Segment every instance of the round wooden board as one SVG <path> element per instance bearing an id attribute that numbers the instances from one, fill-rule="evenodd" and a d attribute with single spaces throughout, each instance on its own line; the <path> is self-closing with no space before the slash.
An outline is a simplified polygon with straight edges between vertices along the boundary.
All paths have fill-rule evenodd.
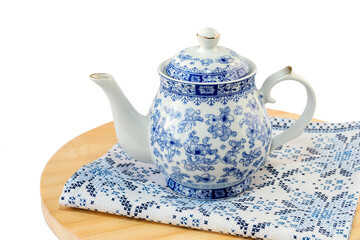
<path id="1" fill-rule="evenodd" d="M 204 231 L 134 219 L 126 217 L 78 209 L 63 207 L 59 205 L 58 200 L 64 185 L 69 178 L 82 166 L 91 162 L 105 154 L 116 142 L 116 138 L 113 123 L 111 122 L 98 127 L 83 134 L 73 139 L 67 143 L 49 160 L 42 173 L 40 186 L 41 196 L 41 204 L 44 217 L 48 225 L 59 239 L 94 239 L 98 240 L 103 239 L 109 240 L 116 239 L 130 239 L 134 240 L 139 239 L 184 239 L 209 240 L 214 239 L 218 240 L 223 239 L 249 239 L 229 235 Z M 360 239 L 360 203 L 358 205 L 351 233 L 351 240 Z M 298 118 L 298 115 L 275 110 L 268 110 L 270 116 L 276 116 L 290 118 Z"/>

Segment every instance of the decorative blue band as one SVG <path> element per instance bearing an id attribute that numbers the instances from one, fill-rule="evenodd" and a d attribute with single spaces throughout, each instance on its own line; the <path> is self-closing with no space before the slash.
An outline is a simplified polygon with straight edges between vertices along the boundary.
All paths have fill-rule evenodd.
<path id="1" fill-rule="evenodd" d="M 253 75 L 241 80 L 229 83 L 207 84 L 186 83 L 174 80 L 160 75 L 161 80 L 160 89 L 160 93 L 166 97 L 170 97 L 174 101 L 180 100 L 185 104 L 188 102 L 194 102 L 196 106 L 202 103 L 206 103 L 211 106 L 218 102 L 219 102 L 225 105 L 230 101 L 238 102 L 241 98 L 246 97 L 250 90 L 256 89 L 254 81 L 255 79 L 255 74 Z"/>
<path id="2" fill-rule="evenodd" d="M 217 71 L 213 71 L 209 73 L 202 71 L 195 71 L 184 66 L 180 66 L 179 63 L 175 64 L 171 61 L 168 66 L 166 70 L 168 74 L 176 79 L 192 82 L 206 83 L 217 82 L 221 82 L 232 81 L 241 78 L 246 75 L 249 71 L 249 65 L 245 64 L 233 69 L 220 69 Z"/>
<path id="3" fill-rule="evenodd" d="M 241 182 L 233 186 L 224 188 L 214 189 L 200 189 L 188 187 L 180 184 L 176 182 L 173 179 L 169 178 L 167 180 L 167 184 L 169 188 L 173 190 L 175 192 L 186 197 L 198 199 L 218 199 L 222 198 L 233 197 L 243 192 L 244 191 L 250 186 L 251 182 L 251 178 L 248 178 Z"/>
<path id="4" fill-rule="evenodd" d="M 161 88 L 169 92 L 187 96 L 202 96 L 206 97 L 211 96 L 227 96 L 241 93 L 247 91 L 255 86 L 254 82 L 255 74 L 247 78 L 233 82 L 229 83 L 207 84 L 202 84 L 186 83 L 167 78 L 161 76 Z"/>

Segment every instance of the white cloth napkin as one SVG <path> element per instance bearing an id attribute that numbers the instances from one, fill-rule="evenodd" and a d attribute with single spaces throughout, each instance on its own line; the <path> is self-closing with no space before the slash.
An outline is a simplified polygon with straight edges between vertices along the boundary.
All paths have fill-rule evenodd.
<path id="1" fill-rule="evenodd" d="M 348 123 L 311 123 L 302 135 L 272 152 L 266 164 L 256 173 L 248 190 L 236 197 L 223 200 L 195 200 L 183 197 L 172 192 L 166 185 L 164 176 L 157 170 L 155 165 L 138 162 L 127 155 L 118 143 L 102 157 L 78 170 L 66 183 L 59 201 L 61 205 L 150 220 L 158 222 L 235 235 L 267 239 L 300 239 L 304 240 L 317 239 L 348 239 L 359 197 L 360 183 L 360 122 L 350 122 Z M 278 134 L 292 124 L 293 120 L 271 117 L 274 134 Z"/>

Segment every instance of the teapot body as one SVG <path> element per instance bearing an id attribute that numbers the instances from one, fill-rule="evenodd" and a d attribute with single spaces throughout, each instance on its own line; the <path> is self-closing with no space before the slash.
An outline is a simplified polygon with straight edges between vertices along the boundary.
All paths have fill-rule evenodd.
<path id="1" fill-rule="evenodd" d="M 160 64 L 158 69 L 161 84 L 149 113 L 145 116 L 137 112 L 110 74 L 106 73 L 93 73 L 89 77 L 105 91 L 110 103 L 118 142 L 129 155 L 138 161 L 156 164 L 158 169 L 164 174 L 169 188 L 183 196 L 199 199 L 217 199 L 235 196 L 248 188 L 254 175 L 265 162 L 270 152 L 285 143 L 301 135 L 313 116 L 316 104 L 316 96 L 310 84 L 302 77 L 293 72 L 292 67 L 288 66 L 269 76 L 258 91 L 255 84 L 256 65 L 250 60 L 243 57 L 232 50 L 217 45 L 220 36 L 218 32 L 211 28 L 205 28 L 196 33 L 200 45 L 182 50 L 172 58 Z M 276 102 L 269 93 L 276 84 L 288 80 L 292 80 L 302 84 L 306 88 L 307 102 L 304 111 L 297 121 L 288 128 L 272 138 L 271 125 L 264 104 Z"/>
<path id="2" fill-rule="evenodd" d="M 193 83 L 176 80 L 160 73 L 161 84 L 149 113 L 149 128 L 150 148 L 153 161 L 161 172 L 166 176 L 168 186 L 177 193 L 188 197 L 200 199 L 214 199 L 235 196 L 248 188 L 254 173 L 263 165 L 270 151 L 271 139 L 271 127 L 267 113 L 261 100 L 254 82 L 256 72 L 238 80 L 222 83 Z"/>

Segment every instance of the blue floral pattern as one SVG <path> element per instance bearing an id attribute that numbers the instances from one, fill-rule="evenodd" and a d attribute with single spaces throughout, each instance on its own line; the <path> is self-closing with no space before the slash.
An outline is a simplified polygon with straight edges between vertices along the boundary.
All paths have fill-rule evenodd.
<path id="1" fill-rule="evenodd" d="M 243 138 L 239 141 L 237 141 L 233 140 L 229 141 L 229 144 L 232 148 L 226 154 L 222 159 L 222 163 L 223 162 L 226 164 L 232 164 L 235 168 L 237 165 L 237 160 L 241 150 L 243 150 L 245 147 L 246 139 Z"/>
<path id="2" fill-rule="evenodd" d="M 167 108 L 165 105 L 164 110 L 168 115 L 170 118 L 170 120 L 176 119 L 180 119 L 181 117 L 181 113 L 178 111 L 174 110 L 173 106 L 172 108 Z"/>
<path id="3" fill-rule="evenodd" d="M 250 108 L 252 111 L 256 111 L 259 110 L 259 105 L 257 103 L 256 99 L 254 98 L 250 99 L 249 98 L 248 104 L 246 106 Z"/>
<path id="4" fill-rule="evenodd" d="M 225 141 L 229 139 L 230 136 L 235 137 L 237 136 L 237 134 L 234 130 L 233 132 L 230 127 L 232 122 L 234 122 L 234 118 L 230 113 L 230 109 L 231 108 L 227 107 L 225 108 L 221 108 L 219 109 L 220 113 L 221 114 L 217 116 L 213 114 L 207 114 L 204 116 L 208 119 L 204 122 L 208 125 L 210 125 L 208 129 L 208 132 L 212 134 L 212 138 L 216 138 L 219 137 L 221 141 Z"/>
<path id="5" fill-rule="evenodd" d="M 192 131 L 187 138 L 184 143 L 184 148 L 186 156 L 186 159 L 182 161 L 184 165 L 184 168 L 188 171 L 194 171 L 198 170 L 202 172 L 206 172 L 215 170 L 214 165 L 218 163 L 220 159 L 219 155 L 217 154 L 218 150 L 209 148 L 213 145 L 209 143 L 209 138 L 205 137 L 199 144 L 200 138 L 196 135 L 196 131 Z"/>
<path id="6" fill-rule="evenodd" d="M 193 61 L 197 61 L 201 63 L 201 65 L 206 66 L 208 66 L 213 63 L 213 60 L 209 58 L 203 59 L 198 58 L 194 58 L 193 56 L 186 54 L 187 55 L 183 54 L 179 54 L 178 57 L 180 60 L 182 62 L 186 60 L 191 60 L 191 63 L 193 63 Z"/>
<path id="7" fill-rule="evenodd" d="M 191 176 L 187 175 L 189 174 L 181 173 L 181 169 L 177 166 L 173 166 L 172 169 L 173 172 L 170 174 L 170 178 L 171 178 L 179 182 L 182 182 L 184 178 L 188 178 Z"/>
<path id="8" fill-rule="evenodd" d="M 151 136 L 150 140 L 152 145 L 157 144 L 162 152 L 166 152 L 165 153 L 164 155 L 168 162 L 171 163 L 174 156 L 176 155 L 180 156 L 180 150 L 179 150 L 182 146 L 179 139 L 174 138 L 175 128 L 173 125 L 165 130 L 164 126 L 166 122 L 166 118 L 161 118 L 160 120 L 160 113 L 157 109 L 154 114 L 151 116 L 151 120 L 154 122 L 151 127 Z M 154 149 L 156 155 L 160 156 L 160 151 L 156 148 Z"/>
<path id="9" fill-rule="evenodd" d="M 245 173 L 249 170 L 247 169 L 243 170 L 245 171 L 240 171 L 242 170 L 234 167 L 227 167 L 225 168 L 222 170 L 226 173 L 225 174 L 221 176 L 223 177 L 230 176 L 234 176 L 236 179 L 241 180 L 239 179 L 244 179 L 245 175 Z"/>
<path id="10" fill-rule="evenodd" d="M 196 175 L 194 177 L 196 180 L 196 182 L 202 182 L 207 183 L 212 182 L 217 178 L 213 175 L 208 174 L 210 173 L 205 173 L 200 176 Z"/>
<path id="11" fill-rule="evenodd" d="M 260 157 L 261 157 L 262 153 L 259 147 L 255 149 L 251 149 L 249 153 L 243 152 L 242 153 L 242 157 L 243 157 L 240 161 L 243 165 L 244 167 L 248 167 L 254 160 Z"/>
<path id="12" fill-rule="evenodd" d="M 184 189 L 198 191 L 195 189 L 207 189 L 206 194 L 201 196 L 202 200 L 209 193 L 209 198 L 213 198 L 215 193 L 219 196 L 228 196 L 239 193 L 239 189 L 246 189 L 246 183 L 251 183 L 247 179 L 255 173 L 264 163 L 268 154 L 271 140 L 271 129 L 266 115 L 258 113 L 255 106 L 261 107 L 258 99 L 254 88 L 248 91 L 248 97 L 240 97 L 245 103 L 232 102 L 223 108 L 219 103 L 207 110 L 195 104 L 190 104 L 182 108 L 177 107 L 180 101 L 169 99 L 160 90 L 154 102 L 153 107 L 150 112 L 150 136 L 153 155 L 159 170 L 167 176 L 170 182 L 177 182 L 173 185 L 175 190 L 182 194 Z M 232 193 L 223 191 L 235 185 L 239 187 Z M 204 102 L 199 104 L 208 104 Z"/>
<path id="13" fill-rule="evenodd" d="M 250 71 L 249 67 L 244 58 L 240 56 L 230 49 L 222 48 L 225 55 L 218 56 L 213 58 L 203 58 L 195 57 L 186 49 L 182 51 L 173 58 L 168 65 L 166 69 L 167 74 L 171 77 L 175 79 L 191 82 L 201 83 L 220 82 L 225 82 L 234 80 L 239 79 L 247 75 Z"/>
<path id="14" fill-rule="evenodd" d="M 195 110 L 193 108 L 189 108 L 185 110 L 185 119 L 184 119 L 179 123 L 178 128 L 178 133 L 188 132 L 190 130 L 195 126 L 197 121 L 199 122 L 203 122 L 203 118 L 198 115 L 200 115 L 200 111 L 199 109 Z"/>
<path id="15" fill-rule="evenodd" d="M 217 62 L 223 64 L 228 64 L 234 62 L 234 58 L 228 55 L 224 55 L 224 56 L 219 57 L 215 59 L 216 61 Z"/>
<path id="16" fill-rule="evenodd" d="M 240 106 L 238 105 L 235 107 L 234 114 L 238 116 L 242 114 L 243 112 L 243 108 Z"/>
<path id="17" fill-rule="evenodd" d="M 261 142 L 263 146 L 268 146 L 270 142 L 269 139 L 270 134 L 271 136 L 271 130 L 268 125 L 266 118 L 265 118 L 261 121 L 259 115 L 251 113 L 252 112 L 243 113 L 245 118 L 243 118 L 239 123 L 242 128 L 245 125 L 247 125 L 246 132 L 246 136 L 249 138 L 250 148 L 253 148 L 255 145 L 255 140 L 257 140 Z"/>

